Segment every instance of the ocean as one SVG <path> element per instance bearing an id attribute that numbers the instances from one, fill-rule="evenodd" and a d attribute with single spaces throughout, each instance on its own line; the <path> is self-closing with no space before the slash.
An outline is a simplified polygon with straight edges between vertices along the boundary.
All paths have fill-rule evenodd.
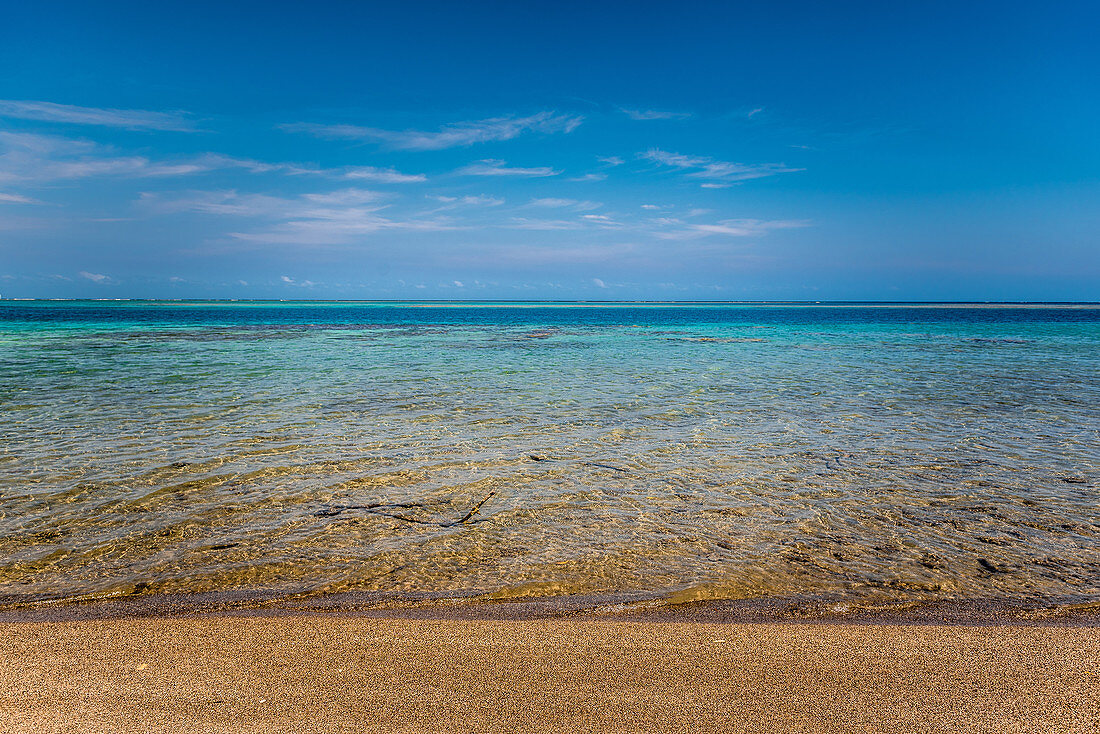
<path id="1" fill-rule="evenodd" d="M 0 306 L 0 606 L 7 608 L 86 599 L 224 594 L 236 600 L 354 594 L 385 601 L 578 598 L 601 604 L 667 605 L 700 600 L 782 600 L 841 609 L 951 601 L 1060 607 L 1100 603 L 1100 306 L 1081 305 L 851 304 L 731 304 L 1 301 Z"/>

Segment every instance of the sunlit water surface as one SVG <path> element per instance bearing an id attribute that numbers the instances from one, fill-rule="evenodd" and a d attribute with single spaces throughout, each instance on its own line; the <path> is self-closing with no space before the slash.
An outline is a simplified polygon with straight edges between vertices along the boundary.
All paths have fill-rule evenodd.
<path id="1" fill-rule="evenodd" d="M 1100 599 L 1100 309 L 1067 307 L 651 306 L 76 302 L 2 302 L 0 314 L 0 603 L 154 592 L 381 592 L 412 596 L 487 594 L 496 597 L 636 593 L 662 599 L 805 597 L 860 601 L 983 599 L 1085 603 Z"/>

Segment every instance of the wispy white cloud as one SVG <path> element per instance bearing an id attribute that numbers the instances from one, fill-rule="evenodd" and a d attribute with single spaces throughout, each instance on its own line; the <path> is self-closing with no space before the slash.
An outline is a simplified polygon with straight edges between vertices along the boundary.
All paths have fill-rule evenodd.
<path id="1" fill-rule="evenodd" d="M 638 121 L 663 120 L 674 120 L 691 118 L 692 114 L 685 112 L 676 112 L 656 110 L 642 110 L 621 108 L 622 112 L 627 115 L 630 119 Z"/>
<path id="2" fill-rule="evenodd" d="M 107 284 L 113 282 L 113 280 L 110 276 L 103 274 L 85 271 L 81 271 L 77 274 L 81 277 L 96 283 L 99 284 Z"/>
<path id="3" fill-rule="evenodd" d="M 426 181 L 427 177 L 420 174 L 406 174 L 391 168 L 360 166 L 324 169 L 295 163 L 267 162 L 212 153 L 207 153 L 177 161 L 155 161 L 143 156 L 121 154 L 112 147 L 98 144 L 91 141 L 48 135 L 0 131 L 0 182 L 26 182 L 30 183 L 103 177 L 136 178 L 186 176 L 236 169 L 256 174 L 306 175 L 383 183 L 413 183 Z"/>
<path id="4" fill-rule="evenodd" d="M 486 206 L 493 207 L 503 205 L 506 201 L 503 199 L 486 195 L 469 195 L 457 197 L 455 196 L 435 195 L 427 197 L 445 204 L 450 208 L 461 206 Z"/>
<path id="5" fill-rule="evenodd" d="M 210 153 L 206 153 L 188 161 L 195 169 L 195 173 L 234 168 L 241 169 L 254 173 L 279 173 L 289 175 L 309 175 L 386 184 L 395 183 L 417 183 L 427 181 L 427 176 L 420 174 L 407 174 L 392 168 L 383 168 L 368 166 L 353 166 L 330 168 L 324 168 L 294 163 L 257 161 Z"/>
<path id="6" fill-rule="evenodd" d="M 381 168 L 369 166 L 354 166 L 331 168 L 323 168 L 295 163 L 269 162 L 238 158 L 214 153 L 205 153 L 185 163 L 191 165 L 196 173 L 228 169 L 242 169 L 252 173 L 279 173 L 289 175 L 309 175 L 379 183 L 415 183 L 427 181 L 427 176 L 420 174 L 407 174 L 392 168 Z"/>
<path id="7" fill-rule="evenodd" d="M 505 226 L 506 228 L 544 231 L 595 229 L 618 229 L 624 226 L 610 216 L 599 214 L 584 214 L 575 219 L 548 219 L 521 217 L 514 217 Z"/>
<path id="8" fill-rule="evenodd" d="M 492 159 L 486 159 L 466 166 L 457 170 L 456 173 L 460 175 L 489 176 L 545 177 L 559 175 L 561 172 L 550 167 L 509 167 L 504 161 Z"/>
<path id="9" fill-rule="evenodd" d="M 700 223 L 683 226 L 679 219 L 666 219 L 653 220 L 656 228 L 653 233 L 657 238 L 680 240 L 714 236 L 739 237 L 758 237 L 775 230 L 806 227 L 810 223 L 804 220 L 727 219 L 711 224 Z"/>
<path id="10" fill-rule="evenodd" d="M 354 188 L 333 191 L 320 193 L 307 193 L 295 198 L 288 198 L 259 194 L 241 194 L 234 190 L 206 191 L 192 191 L 174 195 L 168 195 L 146 192 L 141 194 L 138 203 L 145 211 L 155 214 L 167 214 L 185 212 L 252 218 L 321 218 L 333 212 L 353 210 L 359 212 L 386 209 L 385 195 L 376 191 Z"/>
<path id="11" fill-rule="evenodd" d="M 790 167 L 782 163 L 746 164 L 722 161 L 707 157 L 682 155 L 654 148 L 640 154 L 641 158 L 663 165 L 687 171 L 686 175 L 690 177 L 710 180 L 700 185 L 707 188 L 713 188 L 725 186 L 735 182 L 766 177 L 781 173 L 796 172 L 804 169 Z"/>
<path id="12" fill-rule="evenodd" d="M 607 174 L 601 171 L 598 171 L 568 179 L 574 182 L 589 182 L 602 181 L 607 179 Z M 625 162 L 621 157 L 615 156 L 603 156 L 596 159 L 603 164 L 605 168 L 611 168 L 623 165 Z"/>
<path id="13" fill-rule="evenodd" d="M 42 202 L 25 196 L 14 194 L 9 194 L 0 192 L 0 203 L 31 204 L 41 204 Z"/>
<path id="14" fill-rule="evenodd" d="M 617 228 L 623 225 L 610 216 L 602 214 L 586 214 L 581 216 L 581 219 L 591 224 L 597 225 L 603 228 Z"/>
<path id="15" fill-rule="evenodd" d="M 314 205 L 331 206 L 361 206 L 369 204 L 377 204 L 385 197 L 377 191 L 355 188 L 346 188 L 340 190 L 321 193 L 309 193 L 301 195 L 301 199 Z"/>
<path id="16" fill-rule="evenodd" d="M 0 182 L 29 182 L 109 176 L 145 177 L 189 174 L 208 169 L 209 164 L 197 161 L 166 163 L 154 162 L 145 157 L 119 155 L 109 149 L 91 142 L 37 134 L 0 132 Z"/>
<path id="17" fill-rule="evenodd" d="M 418 151 L 438 150 L 456 147 L 466 147 L 480 143 L 511 140 L 526 132 L 532 132 L 548 134 L 572 131 L 583 122 L 583 117 L 577 115 L 541 112 L 527 117 L 508 116 L 448 124 L 435 131 L 424 131 L 412 130 L 396 131 L 370 127 L 342 124 L 332 125 L 308 123 L 293 123 L 280 126 L 286 131 L 307 133 L 321 138 L 377 141 L 396 149 Z"/>
<path id="18" fill-rule="evenodd" d="M 241 241 L 268 244 L 314 245 L 318 246 L 348 244 L 363 240 L 365 236 L 384 231 L 430 231 L 434 232 L 456 229 L 451 225 L 441 221 L 418 220 L 399 221 L 378 216 L 368 211 L 353 209 L 318 211 L 303 214 L 302 218 L 283 222 L 261 231 L 233 232 L 229 236 Z"/>
<path id="19" fill-rule="evenodd" d="M 195 129 L 194 122 L 183 112 L 176 111 L 168 112 L 83 107 L 71 105 L 37 101 L 0 100 L 0 117 L 4 117 L 40 121 L 105 126 L 134 130 L 147 130 L 188 132 Z"/>
<path id="20" fill-rule="evenodd" d="M 447 219 L 415 217 L 402 220 L 380 214 L 387 206 L 384 195 L 370 190 L 350 188 L 329 192 L 304 194 L 298 197 L 288 198 L 254 194 L 239 194 L 235 191 L 197 191 L 171 197 L 150 193 L 142 194 L 139 203 L 152 213 L 193 212 L 261 220 L 258 229 L 234 231 L 227 235 L 238 241 L 262 244 L 333 245 L 354 243 L 373 233 L 400 230 L 423 231 L 442 231 L 459 228 Z"/>
<path id="21" fill-rule="evenodd" d="M 245 217 L 273 217 L 284 211 L 289 200 L 283 198 L 259 194 L 239 194 L 231 189 L 224 191 L 193 191 L 175 195 L 167 195 L 145 192 L 141 194 L 138 203 L 144 210 L 152 214 L 169 214 L 183 212 Z"/>
<path id="22" fill-rule="evenodd" d="M 505 199 L 487 195 L 464 195 L 460 196 L 442 195 L 429 195 L 425 198 L 439 203 L 439 205 L 429 210 L 420 212 L 417 216 L 421 218 L 433 216 L 440 213 L 461 210 L 491 209 L 505 204 Z"/>
<path id="23" fill-rule="evenodd" d="M 532 199 L 527 206 L 535 207 L 558 208 L 570 208 L 579 211 L 584 211 L 598 208 L 603 205 L 599 202 L 563 198 L 555 198 L 549 197 Z"/>
<path id="24" fill-rule="evenodd" d="M 608 288 L 607 287 L 606 283 L 602 280 L 598 278 L 592 278 L 593 284 L 602 289 Z"/>
<path id="25" fill-rule="evenodd" d="M 507 226 L 514 229 L 537 230 L 542 231 L 575 230 L 583 228 L 583 223 L 575 220 L 553 220 L 519 217 L 513 217 Z"/>
<path id="26" fill-rule="evenodd" d="M 346 168 L 342 176 L 347 179 L 371 181 L 381 183 L 411 183 L 427 181 L 427 177 L 422 174 L 405 174 L 390 168 L 378 168 L 366 166 Z"/>
<path id="27" fill-rule="evenodd" d="M 301 287 L 313 287 L 321 284 L 310 280 L 298 280 L 292 277 L 284 275 L 279 279 L 283 284 Z"/>

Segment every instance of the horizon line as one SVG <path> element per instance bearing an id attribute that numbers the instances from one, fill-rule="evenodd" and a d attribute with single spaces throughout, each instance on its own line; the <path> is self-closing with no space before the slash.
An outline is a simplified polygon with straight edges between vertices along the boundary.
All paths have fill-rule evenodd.
<path id="1" fill-rule="evenodd" d="M 181 303 L 323 303 L 404 304 L 410 303 L 441 304 L 584 304 L 592 305 L 641 304 L 726 305 L 873 305 L 1031 306 L 1100 306 L 1100 301 L 1062 300 L 920 300 L 776 299 L 772 300 L 648 299 L 599 300 L 595 299 L 348 299 L 330 298 L 308 299 L 252 298 L 69 298 L 0 297 L 0 302 L 11 303 L 50 302 L 95 302 L 99 303 L 120 302 Z"/>

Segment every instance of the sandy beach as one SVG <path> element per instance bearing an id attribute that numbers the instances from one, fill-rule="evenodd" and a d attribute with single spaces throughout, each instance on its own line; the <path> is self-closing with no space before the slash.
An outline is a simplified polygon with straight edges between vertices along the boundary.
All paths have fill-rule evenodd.
<path id="1" fill-rule="evenodd" d="M 862 732 L 881 731 L 1090 732 L 1100 729 L 1100 629 L 1095 627 L 842 624 L 753 624 L 615 621 L 590 618 L 511 620 L 375 619 L 351 616 L 214 617 L 3 623 L 0 638 L 0 728 L 7 732 L 63 732 L 600 731 Z"/>

